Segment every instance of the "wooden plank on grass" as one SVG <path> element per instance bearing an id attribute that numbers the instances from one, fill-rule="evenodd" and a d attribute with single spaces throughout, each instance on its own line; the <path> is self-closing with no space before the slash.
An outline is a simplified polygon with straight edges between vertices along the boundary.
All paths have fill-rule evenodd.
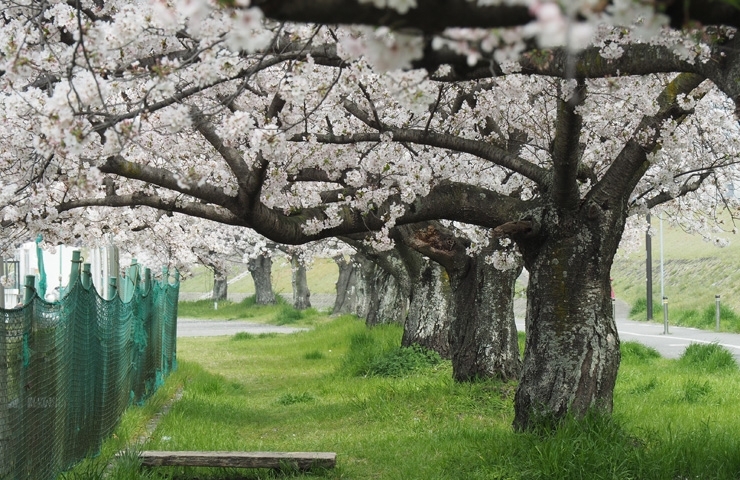
<path id="1" fill-rule="evenodd" d="M 227 451 L 143 451 L 138 454 L 143 466 L 193 466 L 216 467 L 253 468 L 276 468 L 289 467 L 304 470 L 314 467 L 331 468 L 335 467 L 336 461 L 336 453 L 332 452 L 249 452 Z"/>

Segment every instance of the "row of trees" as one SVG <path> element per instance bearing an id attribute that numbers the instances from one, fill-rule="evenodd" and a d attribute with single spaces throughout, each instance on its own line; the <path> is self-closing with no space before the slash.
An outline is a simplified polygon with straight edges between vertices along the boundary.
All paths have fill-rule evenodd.
<path id="1" fill-rule="evenodd" d="M 658 207 L 680 220 L 715 215 L 717 205 L 736 212 L 736 200 L 723 194 L 735 179 L 740 140 L 736 115 L 740 106 L 740 41 L 735 34 L 740 14 L 729 2 L 615 1 L 523 2 L 298 0 L 256 0 L 247 8 L 243 2 L 78 0 L 63 2 L 3 2 L 0 39 L 2 226 L 24 228 L 62 242 L 113 235 L 125 244 L 163 238 L 168 259 L 185 259 L 179 252 L 239 239 L 244 228 L 254 230 L 275 242 L 294 245 L 332 237 L 349 242 L 392 276 L 400 296 L 409 299 L 405 339 L 444 332 L 420 326 L 437 311 L 451 312 L 449 348 L 458 380 L 492 371 L 504 378 L 519 376 L 514 425 L 519 430 L 596 407 L 609 411 L 619 362 L 619 341 L 610 305 L 609 269 L 629 218 Z M 526 353 L 520 375 L 509 319 L 512 280 L 522 265 L 529 271 Z M 708 236 L 706 221 L 688 224 Z M 446 298 L 434 292 L 449 288 Z"/>

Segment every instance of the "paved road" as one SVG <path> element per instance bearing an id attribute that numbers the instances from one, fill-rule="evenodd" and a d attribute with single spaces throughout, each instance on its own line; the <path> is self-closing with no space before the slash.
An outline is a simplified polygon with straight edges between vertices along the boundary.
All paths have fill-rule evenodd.
<path id="1" fill-rule="evenodd" d="M 668 334 L 664 334 L 664 326 L 662 322 L 633 321 L 628 319 L 629 306 L 625 303 L 617 300 L 616 311 L 617 326 L 621 341 L 636 341 L 656 349 L 661 355 L 667 358 L 679 358 L 687 346 L 693 343 L 717 343 L 732 352 L 736 360 L 740 364 L 740 334 L 723 333 L 671 325 L 669 318 Z M 524 305 L 520 304 L 516 310 L 517 316 L 517 329 L 524 331 L 523 311 Z"/>
<path id="2" fill-rule="evenodd" d="M 257 335 L 263 333 L 292 333 L 305 330 L 305 328 L 300 328 L 280 326 L 268 325 L 244 321 L 233 320 L 227 321 L 205 320 L 182 318 L 178 318 L 177 331 L 177 337 L 219 336 L 234 335 L 237 333 L 245 332 Z"/>

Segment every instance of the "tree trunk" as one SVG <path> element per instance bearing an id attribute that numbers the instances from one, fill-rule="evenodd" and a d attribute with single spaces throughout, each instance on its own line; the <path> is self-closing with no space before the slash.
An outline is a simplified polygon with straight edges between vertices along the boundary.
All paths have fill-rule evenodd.
<path id="1" fill-rule="evenodd" d="M 6 308 L 5 305 L 5 290 L 4 286 L 1 281 L 0 284 L 0 309 L 2 309 Z M 4 276 L 5 274 L 4 259 L 2 256 L 2 252 L 0 252 L 0 277 Z"/>
<path id="2" fill-rule="evenodd" d="M 218 301 L 227 300 L 228 286 L 228 280 L 227 275 L 223 272 L 218 271 L 214 269 L 214 278 L 212 296 L 212 301 Z"/>
<path id="3" fill-rule="evenodd" d="M 521 371 L 521 362 L 513 306 L 516 280 L 523 269 L 521 265 L 507 270 L 499 270 L 493 265 L 486 262 L 484 253 L 467 258 L 468 268 L 463 271 L 457 271 L 452 274 L 450 280 L 452 287 L 450 342 L 454 378 L 458 381 L 468 381 L 480 378 L 496 378 L 507 381 L 517 379 Z"/>
<path id="4" fill-rule="evenodd" d="M 307 281 L 306 269 L 305 265 L 296 258 L 292 256 L 291 260 L 292 274 L 293 307 L 298 310 L 304 310 L 311 307 L 310 298 L 310 293 Z"/>
<path id="5" fill-rule="evenodd" d="M 367 325 L 372 326 L 391 323 L 404 324 L 407 308 L 407 297 L 392 274 L 372 262 L 368 262 L 367 268 L 364 273 L 367 285 L 367 312 L 365 316 Z"/>
<path id="6" fill-rule="evenodd" d="M 623 229 L 625 215 L 612 205 L 613 210 L 592 208 L 590 212 L 573 218 L 557 218 L 543 226 L 543 231 L 536 239 L 520 242 L 527 268 L 530 274 L 527 305 L 527 335 L 523 371 L 515 398 L 515 429 L 524 430 L 539 426 L 554 426 L 569 413 L 579 418 L 592 408 L 611 412 L 613 405 L 613 391 L 620 360 L 619 339 L 611 308 L 609 277 L 611 265 Z"/>
<path id="7" fill-rule="evenodd" d="M 250 259 L 248 263 L 249 270 L 254 282 L 255 288 L 256 305 L 266 305 L 275 304 L 276 300 L 271 281 L 271 277 L 272 257 L 265 255 L 259 255 L 258 257 Z"/>
<path id="8" fill-rule="evenodd" d="M 441 265 L 423 258 L 419 253 L 413 252 L 419 259 L 420 265 L 412 273 L 410 301 L 408 314 L 403 332 L 402 345 L 407 346 L 417 344 L 437 352 L 444 358 L 450 358 L 450 318 L 449 314 L 450 300 L 450 287 L 449 278 Z"/>
<path id="9" fill-rule="evenodd" d="M 342 256 L 333 257 L 338 266 L 339 272 L 336 288 L 337 292 L 334 306 L 332 311 L 332 315 L 353 314 L 364 317 L 366 310 L 365 284 L 363 278 L 363 270 L 359 264 L 364 262 L 361 257 L 353 256 L 347 260 Z"/>
<path id="10" fill-rule="evenodd" d="M 445 293 L 439 286 L 448 276 L 448 308 L 436 318 L 449 318 L 449 355 L 452 361 L 454 378 L 459 381 L 467 381 L 479 378 L 497 378 L 507 380 L 517 378 L 521 368 L 516 328 L 513 309 L 514 286 L 521 269 L 498 270 L 484 260 L 492 249 L 473 257 L 468 254 L 470 242 L 437 222 L 427 222 L 425 229 L 420 225 L 398 228 L 405 244 L 444 265 L 446 276 L 440 273 L 432 274 L 433 282 L 428 281 L 433 270 L 419 269 L 418 284 L 438 285 L 432 294 L 419 299 L 426 309 L 432 309 L 435 304 L 439 305 Z"/>

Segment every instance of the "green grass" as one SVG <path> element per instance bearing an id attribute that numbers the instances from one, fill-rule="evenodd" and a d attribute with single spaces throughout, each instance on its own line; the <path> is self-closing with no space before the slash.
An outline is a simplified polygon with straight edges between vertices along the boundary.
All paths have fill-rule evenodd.
<path id="1" fill-rule="evenodd" d="M 276 297 L 277 303 L 273 305 L 255 305 L 255 296 L 249 296 L 239 302 L 225 301 L 218 302 L 218 308 L 214 308 L 214 304 L 212 300 L 182 301 L 178 303 L 178 318 L 192 318 L 218 320 L 244 320 L 256 323 L 265 323 L 277 325 L 291 325 L 310 326 L 322 321 L 326 321 L 326 316 L 313 308 L 302 310 L 296 310 L 281 297 Z"/>
<path id="2" fill-rule="evenodd" d="M 168 392 L 184 384 L 184 395 L 165 416 L 144 449 L 179 450 L 304 451 L 333 451 L 338 453 L 336 469 L 308 473 L 180 468 L 159 468 L 148 471 L 153 478 L 202 479 L 322 478 L 381 479 L 678 479 L 691 478 L 736 479 L 740 476 L 740 416 L 735 414 L 740 400 L 740 376 L 736 364 L 727 361 L 727 352 L 716 344 L 691 347 L 680 361 L 662 358 L 652 349 L 633 342 L 622 343 L 622 363 L 615 391 L 613 416 L 588 415 L 583 421 L 568 420 L 557 430 L 522 434 L 512 432 L 514 383 L 487 381 L 460 384 L 452 381 L 449 361 L 431 360 L 421 348 L 399 355 L 401 329 L 390 325 L 368 330 L 362 321 L 345 315 L 298 334 L 273 336 L 182 338 L 178 343 L 179 369 L 164 384 Z M 381 358 L 391 375 L 366 372 Z M 408 355 L 421 363 L 407 370 Z"/>

